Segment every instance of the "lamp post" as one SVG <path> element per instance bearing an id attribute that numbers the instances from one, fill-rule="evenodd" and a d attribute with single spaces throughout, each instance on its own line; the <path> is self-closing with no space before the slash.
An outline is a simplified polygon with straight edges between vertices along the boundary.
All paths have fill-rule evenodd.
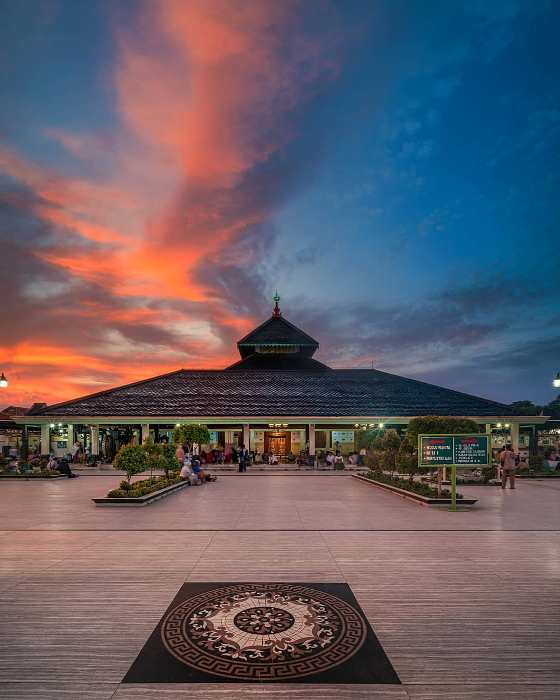
<path id="1" fill-rule="evenodd" d="M 0 388 L 4 388 L 8 387 L 8 381 L 4 373 L 2 372 L 0 375 Z"/>

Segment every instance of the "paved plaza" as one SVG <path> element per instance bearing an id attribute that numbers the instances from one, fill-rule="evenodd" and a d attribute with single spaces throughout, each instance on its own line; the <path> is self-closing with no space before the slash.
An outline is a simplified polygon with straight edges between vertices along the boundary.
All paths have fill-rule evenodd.
<path id="1" fill-rule="evenodd" d="M 423 507 L 364 484 L 345 474 L 222 475 L 217 483 L 191 488 L 144 508 L 124 509 L 95 508 L 90 499 L 103 494 L 118 481 L 114 474 L 86 475 L 74 480 L 3 482 L 0 486 L 1 609 L 0 698 L 167 699 L 334 698 L 445 699 L 559 698 L 560 688 L 560 482 L 519 481 L 516 492 L 481 486 L 461 487 L 463 493 L 480 498 L 476 509 L 457 513 Z M 402 684 L 328 683 L 121 683 L 181 586 L 222 582 L 347 584 Z"/>

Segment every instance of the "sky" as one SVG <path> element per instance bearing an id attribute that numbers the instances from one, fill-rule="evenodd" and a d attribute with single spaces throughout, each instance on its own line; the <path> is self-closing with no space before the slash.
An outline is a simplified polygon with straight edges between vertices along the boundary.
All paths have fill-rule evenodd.
<path id="1" fill-rule="evenodd" d="M 365 0 L 99 0 L 94 3 L 71 0 L 0 1 L 0 291 L 1 305 L 0 368 L 11 382 L 1 395 L 2 405 L 60 401 L 181 368 L 223 368 L 237 359 L 236 341 L 270 315 L 276 288 L 283 315 L 321 342 L 316 357 L 334 367 L 372 367 L 505 402 L 526 399 L 545 404 L 556 396 L 550 381 L 560 367 L 560 259 L 558 255 L 560 208 L 560 50 L 557 38 L 560 4 L 545 0 Z"/>

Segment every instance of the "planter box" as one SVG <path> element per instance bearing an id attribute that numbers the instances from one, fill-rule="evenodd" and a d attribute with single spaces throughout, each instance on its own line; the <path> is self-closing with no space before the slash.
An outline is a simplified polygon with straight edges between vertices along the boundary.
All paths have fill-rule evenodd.
<path id="1" fill-rule="evenodd" d="M 136 507 L 148 505 L 155 501 L 165 497 L 177 491 L 190 486 L 190 482 L 183 481 L 145 495 L 140 497 L 131 497 L 115 498 L 105 497 L 92 499 L 96 506 Z"/>
<path id="2" fill-rule="evenodd" d="M 24 480 L 31 481 L 39 481 L 44 480 L 48 481 L 63 478 L 67 478 L 67 474 L 59 474 L 51 476 L 31 476 L 23 474 L 18 475 L 16 474 L 0 474 L 0 479 Z"/>
<path id="3" fill-rule="evenodd" d="M 414 501 L 423 505 L 444 506 L 451 505 L 451 498 L 434 498 L 425 496 L 391 485 L 364 477 L 360 475 L 353 474 L 352 477 L 361 481 L 384 489 L 392 492 L 400 496 Z M 478 499 L 466 498 L 457 499 L 457 506 L 470 506 L 475 504 Z"/>

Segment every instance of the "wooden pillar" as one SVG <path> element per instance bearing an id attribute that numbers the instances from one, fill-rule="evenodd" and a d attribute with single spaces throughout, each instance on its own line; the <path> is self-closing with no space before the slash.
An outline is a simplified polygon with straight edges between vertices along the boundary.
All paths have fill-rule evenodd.
<path id="1" fill-rule="evenodd" d="M 512 448 L 513 452 L 518 452 L 519 448 L 519 423 L 511 423 L 510 428 L 510 432 Z"/>
<path id="2" fill-rule="evenodd" d="M 249 424 L 243 424 L 243 442 L 245 446 L 249 451 L 250 448 L 250 428 Z"/>
<path id="3" fill-rule="evenodd" d="M 99 426 L 95 425 L 90 426 L 91 440 L 91 452 L 92 456 L 99 456 Z"/>
<path id="4" fill-rule="evenodd" d="M 309 453 L 310 457 L 315 455 L 315 425 L 313 424 L 309 424 Z"/>
<path id="5" fill-rule="evenodd" d="M 141 427 L 141 444 L 143 444 L 149 439 L 150 435 L 150 428 L 149 424 L 142 424 Z"/>
<path id="6" fill-rule="evenodd" d="M 20 454 L 22 459 L 27 459 L 29 452 L 29 443 L 28 426 L 24 425 L 22 429 L 21 442 Z"/>
<path id="7" fill-rule="evenodd" d="M 41 424 L 41 434 L 40 449 L 41 455 L 48 455 L 50 452 L 50 428 L 48 423 Z"/>
<path id="8" fill-rule="evenodd" d="M 74 442 L 74 433 L 73 424 L 67 424 L 67 429 L 68 433 L 67 440 L 67 452 L 71 452 Z"/>

